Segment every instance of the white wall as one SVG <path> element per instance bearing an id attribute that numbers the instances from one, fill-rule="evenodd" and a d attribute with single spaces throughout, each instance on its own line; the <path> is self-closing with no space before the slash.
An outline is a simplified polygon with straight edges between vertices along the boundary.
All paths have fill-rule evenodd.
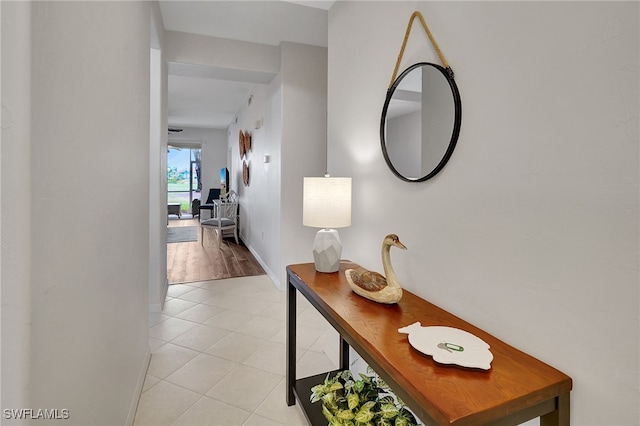
<path id="1" fill-rule="evenodd" d="M 279 269 L 280 221 L 280 205 L 278 201 L 281 197 L 280 181 L 281 113 L 281 97 L 280 78 L 276 77 L 269 85 L 256 84 L 250 94 L 251 104 L 247 100 L 237 116 L 237 121 L 228 128 L 228 144 L 232 159 L 229 165 L 231 175 L 232 187 L 240 196 L 240 237 L 259 260 L 266 272 L 273 278 Z M 239 149 L 239 131 L 250 132 L 252 140 L 251 149 L 241 159 Z M 248 164 L 250 176 L 249 185 L 245 186 L 242 179 L 243 161 Z M 269 155 L 269 163 L 263 163 L 265 155 Z M 260 123 L 257 129 L 256 122 Z"/>
<path id="2" fill-rule="evenodd" d="M 1 346 L 0 365 L 2 380 L 0 391 L 0 405 L 4 407 L 28 407 L 29 383 L 29 370 L 31 299 L 31 194 L 30 140 L 31 96 L 30 77 L 31 69 L 30 22 L 31 4 L 27 2 L 0 2 L 1 20 L 1 94 L 2 106 L 0 146 L 0 218 L 0 245 L 1 321 L 0 342 Z M 11 424 L 7 419 L 3 424 Z"/>
<path id="3" fill-rule="evenodd" d="M 248 81 L 267 83 L 277 74 L 280 68 L 279 48 L 276 46 L 233 40 L 174 31 L 165 31 L 167 61 L 188 64 L 206 65 L 210 72 L 214 71 L 231 80 Z"/>
<path id="4" fill-rule="evenodd" d="M 317 229 L 302 226 L 302 186 L 304 176 L 323 176 L 327 170 L 326 163 L 327 132 L 326 128 L 327 106 L 326 102 L 327 90 L 327 48 L 321 47 L 282 42 L 281 49 L 282 120 L 280 221 L 281 225 L 281 249 L 282 257 L 279 269 L 280 283 L 282 289 L 286 283 L 286 265 L 312 261 L 312 246 Z M 341 176 L 329 168 L 333 176 Z"/>
<path id="5" fill-rule="evenodd" d="M 220 188 L 220 169 L 227 166 L 227 132 L 223 129 L 207 129 L 207 135 L 204 139 L 204 143 L 202 147 L 202 168 L 203 196 L 205 202 L 209 188 Z"/>
<path id="6" fill-rule="evenodd" d="M 149 66 L 150 2 L 32 2 L 32 15 L 13 12 L 25 5 L 2 6 L 3 16 L 15 25 L 9 33 L 25 36 L 14 48 L 2 49 L 3 127 L 2 166 L 2 263 L 15 262 L 2 277 L 3 303 L 10 303 L 7 312 L 3 305 L 3 343 L 16 343 L 16 356 L 2 357 L 3 389 L 16 395 L 2 401 L 3 408 L 68 408 L 71 417 L 64 424 L 124 424 L 131 421 L 148 361 L 149 215 Z M 17 59 L 21 74 L 5 73 L 6 60 Z M 6 117 L 15 120 L 17 130 L 5 132 Z M 5 87 L 16 89 L 5 100 Z M 16 195 L 8 208 L 5 196 Z M 10 191 L 4 192 L 8 177 L 11 182 Z M 22 321 L 31 313 L 29 327 Z M 20 170 L 4 167 L 14 163 Z M 31 103 L 31 112 L 22 108 Z M 32 67 L 27 63 L 30 50 Z M 23 373 L 28 365 L 30 377 Z M 3 20 L 3 43 L 6 34 Z"/>
<path id="7" fill-rule="evenodd" d="M 336 2 L 329 12 L 329 87 L 328 110 L 329 167 L 334 173 L 353 176 L 353 226 L 340 231 L 344 246 L 343 256 L 372 269 L 380 270 L 379 246 L 385 234 L 396 232 L 409 250 L 392 252 L 392 261 L 403 286 L 572 376 L 572 423 L 582 425 L 639 424 L 638 181 L 638 85 L 639 65 L 638 2 Z M 420 9 L 456 75 L 463 106 L 462 130 L 457 147 L 445 169 L 432 180 L 417 184 L 401 182 L 388 170 L 381 153 L 378 133 L 381 108 L 408 20 L 413 10 Z M 417 61 L 439 62 L 420 27 L 415 26 L 401 69 Z"/>

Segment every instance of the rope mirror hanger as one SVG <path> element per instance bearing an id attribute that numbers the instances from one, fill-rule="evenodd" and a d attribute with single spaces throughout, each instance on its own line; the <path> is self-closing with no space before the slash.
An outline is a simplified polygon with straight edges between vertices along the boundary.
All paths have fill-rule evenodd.
<path id="1" fill-rule="evenodd" d="M 406 29 L 404 38 L 395 66 L 391 80 L 389 84 L 389 88 L 390 90 L 396 79 L 401 61 L 410 35 L 413 23 L 416 17 L 418 18 L 427 36 L 434 48 L 443 66 L 452 79 L 454 75 L 453 71 L 446 60 L 436 41 L 428 27 L 422 15 L 419 11 L 414 11 L 411 16 Z"/>

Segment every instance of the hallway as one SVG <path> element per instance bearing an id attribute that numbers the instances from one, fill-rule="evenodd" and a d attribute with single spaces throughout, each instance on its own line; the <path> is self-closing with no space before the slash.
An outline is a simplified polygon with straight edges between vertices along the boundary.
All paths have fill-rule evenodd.
<path id="1" fill-rule="evenodd" d="M 188 283 L 170 286 L 164 312 L 153 317 L 150 326 L 150 342 L 152 356 L 135 420 L 134 426 L 150 425 L 159 426 L 195 425 L 220 426 L 245 425 L 307 425 L 304 416 L 296 406 L 288 407 L 285 402 L 285 332 L 286 292 L 277 290 L 267 275 Z M 324 320 L 304 298 L 298 298 L 298 330 L 297 367 L 299 378 L 336 368 L 322 351 L 326 337 Z"/>

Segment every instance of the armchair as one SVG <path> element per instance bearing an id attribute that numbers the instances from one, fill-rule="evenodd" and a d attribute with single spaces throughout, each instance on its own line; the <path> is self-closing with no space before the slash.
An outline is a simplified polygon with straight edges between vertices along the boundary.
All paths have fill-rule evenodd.
<path id="1" fill-rule="evenodd" d="M 202 220 L 202 213 L 201 215 L 202 210 L 210 210 L 210 218 L 214 217 L 215 202 L 214 201 L 220 199 L 220 188 L 211 188 L 208 195 L 207 199 L 205 203 L 201 203 L 198 208 L 198 212 L 201 222 Z"/>

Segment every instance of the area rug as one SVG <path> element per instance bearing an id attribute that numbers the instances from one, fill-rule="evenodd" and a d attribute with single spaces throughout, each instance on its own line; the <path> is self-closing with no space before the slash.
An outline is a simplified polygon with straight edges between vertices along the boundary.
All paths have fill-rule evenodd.
<path id="1" fill-rule="evenodd" d="M 197 241 L 197 226 L 180 226 L 176 227 L 167 227 L 167 243 L 188 242 Z"/>

